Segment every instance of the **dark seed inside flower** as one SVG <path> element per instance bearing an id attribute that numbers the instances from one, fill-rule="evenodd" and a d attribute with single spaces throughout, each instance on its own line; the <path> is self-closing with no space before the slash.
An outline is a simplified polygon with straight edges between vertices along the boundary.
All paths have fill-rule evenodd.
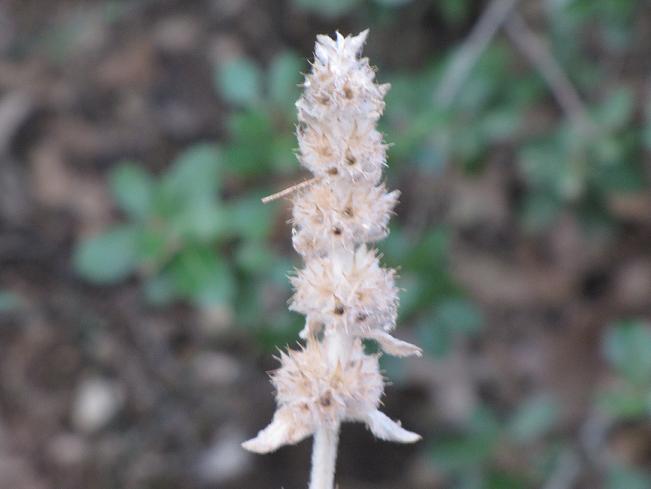
<path id="1" fill-rule="evenodd" d="M 342 229 L 340 227 L 336 226 L 332 229 L 333 234 L 337 235 L 338 236 L 342 234 Z"/>
<path id="2" fill-rule="evenodd" d="M 356 162 L 357 161 L 355 157 L 349 152 L 347 152 L 345 157 L 346 161 L 349 165 L 354 165 Z"/>
<path id="3" fill-rule="evenodd" d="M 356 319 L 358 322 L 362 322 L 366 320 L 368 316 L 364 313 L 359 313 L 358 315 L 357 313 Z"/>
<path id="4" fill-rule="evenodd" d="M 330 391 L 327 391 L 320 399 L 320 404 L 324 407 L 329 407 L 332 403 L 332 395 Z"/>
<path id="5" fill-rule="evenodd" d="M 335 167 L 333 167 L 327 170 L 327 172 L 328 174 L 333 176 L 338 174 L 338 169 Z"/>
<path id="6" fill-rule="evenodd" d="M 343 305 L 337 305 L 334 310 L 334 313 L 338 315 L 343 315 L 344 313 L 344 309 Z"/>
<path id="7" fill-rule="evenodd" d="M 353 217 L 353 209 L 349 206 L 345 208 L 343 212 L 348 217 Z"/>

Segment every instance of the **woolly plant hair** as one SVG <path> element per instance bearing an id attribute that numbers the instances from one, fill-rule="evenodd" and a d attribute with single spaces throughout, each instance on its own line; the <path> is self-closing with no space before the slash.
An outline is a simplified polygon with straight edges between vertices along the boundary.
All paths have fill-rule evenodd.
<path id="1" fill-rule="evenodd" d="M 295 250 L 304 258 L 305 266 L 290 279 L 294 289 L 289 308 L 307 318 L 300 336 L 306 342 L 298 349 L 280 353 L 280 367 L 270 375 L 276 391 L 277 409 L 270 424 L 242 446 L 250 451 L 268 453 L 284 445 L 297 443 L 309 436 L 314 436 L 310 489 L 333 489 L 338 438 L 341 422 L 363 422 L 378 439 L 405 443 L 416 442 L 420 436 L 405 429 L 378 410 L 384 389 L 384 380 L 378 365 L 379 354 L 366 354 L 362 340 L 374 340 L 383 352 L 397 356 L 421 355 L 420 348 L 390 336 L 396 325 L 398 297 L 394 270 L 382 267 L 379 253 L 367 245 L 388 235 L 387 224 L 399 197 L 399 191 L 388 192 L 381 181 L 387 147 L 376 125 L 384 109 L 384 97 L 390 85 L 374 83 L 375 74 L 367 59 L 359 56 L 367 35 L 368 29 L 356 36 L 317 36 L 312 71 L 305 77 L 303 94 L 296 104 L 298 111 L 299 162 L 315 176 L 308 183 L 293 189 L 292 239 Z"/>

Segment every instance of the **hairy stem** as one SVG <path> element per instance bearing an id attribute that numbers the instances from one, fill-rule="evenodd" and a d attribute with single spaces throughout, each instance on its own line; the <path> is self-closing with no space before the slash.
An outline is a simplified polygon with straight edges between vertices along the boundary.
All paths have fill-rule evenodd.
<path id="1" fill-rule="evenodd" d="M 324 426 L 319 427 L 314 434 L 314 440 L 312 458 L 312 465 L 309 489 L 333 489 L 336 459 L 339 434 L 339 424 L 335 428 Z"/>

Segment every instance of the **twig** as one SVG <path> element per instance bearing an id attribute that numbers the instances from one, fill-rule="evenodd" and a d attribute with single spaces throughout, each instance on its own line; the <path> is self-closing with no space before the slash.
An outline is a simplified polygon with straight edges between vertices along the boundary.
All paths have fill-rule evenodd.
<path id="1" fill-rule="evenodd" d="M 509 18 L 505 24 L 506 33 L 514 44 L 538 71 L 547 84 L 563 110 L 574 124 L 578 128 L 586 133 L 590 133 L 595 130 L 595 126 L 589 115 L 577 91 L 559 64 L 540 38 L 530 29 L 524 20 L 516 11 Z"/>
<path id="2" fill-rule="evenodd" d="M 473 67 L 496 33 L 509 16 L 518 0 L 493 0 L 483 13 L 470 34 L 458 50 L 442 77 L 435 95 L 435 102 L 443 108 L 449 108 L 458 94 Z"/>
<path id="3" fill-rule="evenodd" d="M 315 183 L 319 180 L 320 177 L 314 177 L 310 179 L 291 186 L 290 187 L 261 199 L 262 203 L 266 204 L 272 201 L 276 200 L 292 193 Z"/>
<path id="4" fill-rule="evenodd" d="M 577 456 L 570 448 L 563 451 L 558 460 L 555 468 L 541 489 L 569 489 L 573 487 L 579 475 L 581 467 Z"/>

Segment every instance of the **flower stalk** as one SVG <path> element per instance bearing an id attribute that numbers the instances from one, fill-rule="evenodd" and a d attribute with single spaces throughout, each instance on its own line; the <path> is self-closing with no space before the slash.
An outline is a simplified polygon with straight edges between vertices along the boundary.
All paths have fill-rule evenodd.
<path id="1" fill-rule="evenodd" d="M 384 353 L 397 356 L 421 355 L 421 349 L 391 336 L 397 320 L 398 290 L 395 284 L 395 271 L 381 266 L 379 253 L 366 245 L 387 237 L 389 220 L 400 192 L 387 190 L 381 179 L 386 160 L 386 145 L 376 126 L 384 108 L 384 97 L 390 86 L 374 83 L 375 74 L 367 59 L 359 56 L 368 31 L 355 36 L 318 36 L 311 73 L 306 75 L 303 94 L 296 104 L 298 111 L 297 137 L 300 163 L 314 174 L 313 178 L 269 197 L 266 201 L 292 195 L 292 240 L 294 249 L 304 257 L 305 267 L 290 278 L 294 291 L 288 307 L 306 317 L 305 327 L 299 336 L 306 342 L 298 349 L 280 353 L 280 369 L 272 373 L 271 379 L 276 391 L 277 408 L 271 423 L 254 438 L 244 443 L 244 448 L 259 453 L 268 453 L 284 445 L 297 443 L 309 436 L 314 436 L 310 489 L 333 489 L 340 425 L 345 421 L 363 422 L 378 439 L 411 444 L 421 438 L 378 410 L 385 386 L 378 362 L 379 354 L 367 354 L 364 349 L 364 340 L 376 342 Z"/>

